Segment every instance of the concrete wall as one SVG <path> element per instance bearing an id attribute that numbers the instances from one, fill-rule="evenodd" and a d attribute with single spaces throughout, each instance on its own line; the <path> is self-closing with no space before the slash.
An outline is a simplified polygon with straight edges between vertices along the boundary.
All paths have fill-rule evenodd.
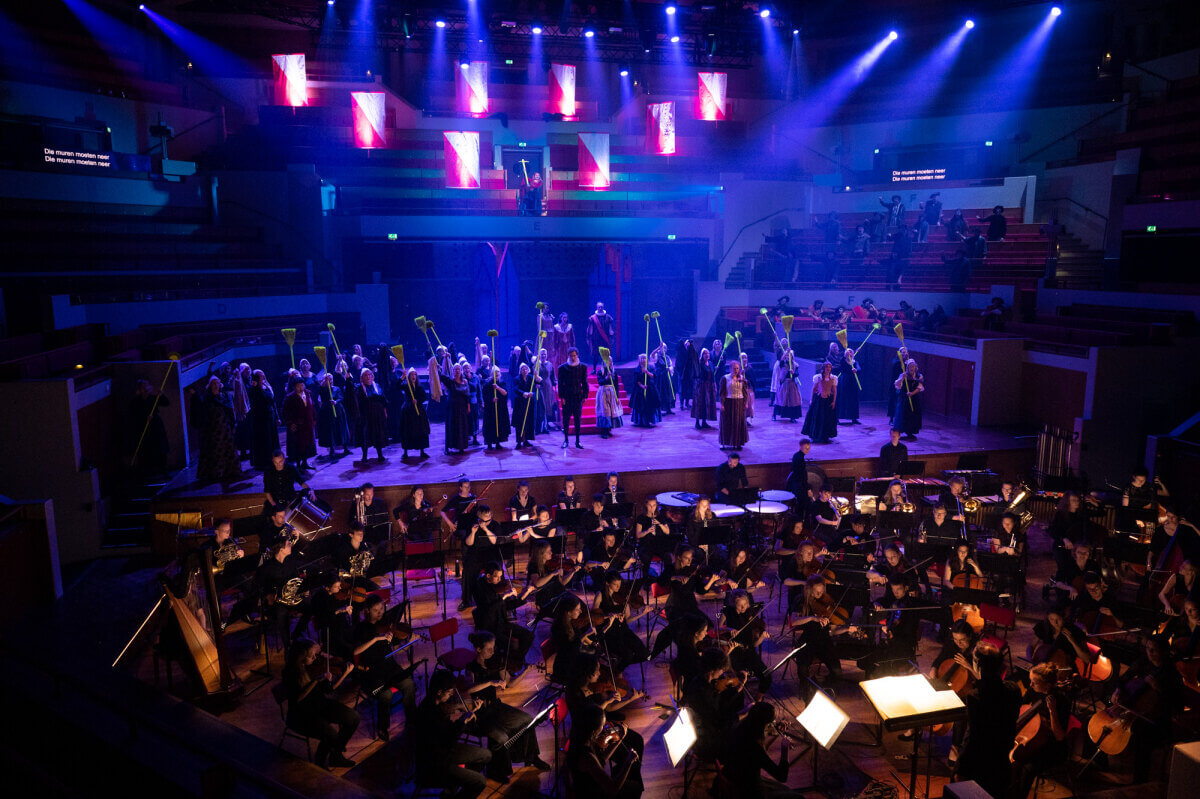
<path id="1" fill-rule="evenodd" d="M 1106 218 L 1110 204 L 1114 161 L 1099 162 L 1046 170 L 1038 187 L 1036 220 L 1045 222 L 1056 213 L 1060 223 L 1066 227 L 1068 233 L 1078 237 L 1092 249 L 1104 249 L 1106 232 L 1111 225 Z"/>
<path id="2" fill-rule="evenodd" d="M 76 414 L 76 397 L 73 379 L 0 383 L 0 402 L 7 412 L 0 416 L 0 438 L 10 456 L 0 460 L 0 485 L 4 485 L 4 493 L 19 501 L 53 500 L 60 561 L 68 564 L 98 555 L 103 512 L 96 469 L 82 468 L 78 429 L 72 422 Z"/>
<path id="3" fill-rule="evenodd" d="M 0 170 L 0 196 L 33 200 L 45 200 L 110 204 L 124 204 L 163 207 L 203 208 L 208 206 L 207 179 L 192 179 L 179 183 L 151 180 L 126 173 L 115 173 L 111 175 L 81 175 L 11 170 Z"/>
<path id="4" fill-rule="evenodd" d="M 718 279 L 725 280 L 743 252 L 756 251 L 772 228 L 772 221 L 778 216 L 786 217 L 791 228 L 807 227 L 812 207 L 814 188 L 811 182 L 794 180 L 765 180 L 738 173 L 722 173 L 719 180 L 725 191 L 724 213 L 722 223 L 722 244 L 718 258 L 725 257 L 720 264 Z"/>

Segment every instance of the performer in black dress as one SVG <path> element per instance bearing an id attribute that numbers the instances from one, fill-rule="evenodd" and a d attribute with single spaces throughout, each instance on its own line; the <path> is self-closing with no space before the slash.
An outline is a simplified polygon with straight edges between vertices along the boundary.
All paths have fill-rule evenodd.
<path id="1" fill-rule="evenodd" d="M 618 571 L 606 571 L 591 608 L 602 617 L 596 624 L 598 638 L 611 661 L 614 671 L 619 673 L 630 665 L 646 661 L 649 655 L 649 651 L 640 637 L 633 632 L 629 626 L 650 611 L 635 583 L 630 592 L 622 593 L 623 578 Z M 635 595 L 642 605 L 640 609 L 634 608 Z"/>
<path id="2" fill-rule="evenodd" d="M 919 373 L 916 361 L 910 358 L 906 363 L 904 373 L 897 377 L 893 384 L 893 388 L 896 394 L 896 409 L 892 421 L 892 428 L 901 432 L 906 440 L 914 440 L 922 425 L 922 402 L 921 393 L 925 390 L 923 375 Z"/>
<path id="3" fill-rule="evenodd" d="M 695 422 L 696 429 L 711 428 L 709 422 L 717 420 L 716 403 L 716 386 L 714 374 L 711 363 L 711 355 L 707 349 L 703 349 L 700 354 L 694 370 L 694 377 L 692 389 L 689 393 L 689 401 L 691 405 L 691 415 Z"/>
<path id="4" fill-rule="evenodd" d="M 885 393 L 889 396 L 888 409 L 888 415 L 889 419 L 894 419 L 898 394 L 894 386 L 895 380 L 905 372 L 905 364 L 910 359 L 906 347 L 900 347 L 897 352 L 896 356 L 892 358 L 890 366 L 890 375 Z"/>
<path id="5" fill-rule="evenodd" d="M 537 381 L 531 373 L 530 367 L 522 363 L 519 368 L 518 376 L 514 384 L 512 396 L 512 424 L 516 432 L 517 443 L 516 448 L 521 449 L 527 446 L 535 437 L 535 414 L 532 406 L 536 401 Z"/>
<path id="6" fill-rule="evenodd" d="M 506 689 L 511 678 L 500 659 L 496 657 L 496 638 L 491 632 L 477 631 L 468 636 L 477 656 L 465 668 L 473 682 L 467 693 L 483 703 L 476 713 L 474 728 L 488 739 L 492 758 L 487 770 L 488 777 L 505 783 L 512 774 L 512 764 L 514 760 L 537 767 L 541 771 L 548 771 L 551 767 L 541 759 L 535 729 L 525 729 L 534 718 L 529 714 L 502 701 L 499 697 L 499 691 Z M 510 738 L 525 730 L 519 741 L 509 745 Z"/>
<path id="7" fill-rule="evenodd" d="M 650 369 L 645 354 L 639 356 L 638 365 L 633 383 L 630 387 L 632 394 L 630 398 L 632 415 L 632 425 L 642 427 L 653 427 L 661 421 L 661 416 L 658 393 L 653 374 Z"/>
<path id="8" fill-rule="evenodd" d="M 801 432 L 808 436 L 816 443 L 829 443 L 837 434 L 837 407 L 839 391 L 839 382 L 837 377 L 832 374 L 832 366 L 825 361 L 820 373 L 814 376 L 811 403 Z"/>
<path id="9" fill-rule="evenodd" d="M 470 385 L 464 376 L 460 365 L 456 364 L 451 367 L 450 376 L 443 374 L 439 371 L 437 376 L 441 383 L 447 399 L 446 418 L 445 453 L 450 454 L 453 449 L 463 454 L 468 449 L 471 432 L 470 424 L 471 394 Z"/>
<path id="10" fill-rule="evenodd" d="M 491 374 L 484 379 L 481 385 L 481 419 L 486 449 L 503 449 L 503 442 L 507 441 L 511 431 L 508 402 L 508 391 L 503 387 L 499 368 L 491 367 Z"/>
<path id="11" fill-rule="evenodd" d="M 681 409 L 689 408 L 693 402 L 694 381 L 696 380 L 699 369 L 698 355 L 691 338 L 681 339 L 677 349 L 675 369 L 679 389 L 680 405 Z"/>
<path id="12" fill-rule="evenodd" d="M 360 374 L 361 383 L 357 390 L 360 416 L 360 424 L 362 455 L 362 461 L 367 462 L 368 451 L 371 447 L 375 447 L 379 461 L 385 461 L 382 450 L 387 443 L 387 418 L 388 412 L 386 394 L 376 383 L 374 373 L 364 367 Z"/>
<path id="13" fill-rule="evenodd" d="M 858 376 L 860 367 L 855 358 L 855 351 L 848 347 L 844 352 L 837 371 L 838 380 L 837 387 L 837 418 L 858 425 L 860 411 L 859 404 L 860 386 Z"/>
<path id="14" fill-rule="evenodd" d="M 409 367 L 405 377 L 406 387 L 400 393 L 402 404 L 400 415 L 399 438 L 406 459 L 409 449 L 420 450 L 420 458 L 428 458 L 426 450 L 429 446 L 430 425 L 426 405 L 426 392 L 420 384 L 417 370 Z"/>

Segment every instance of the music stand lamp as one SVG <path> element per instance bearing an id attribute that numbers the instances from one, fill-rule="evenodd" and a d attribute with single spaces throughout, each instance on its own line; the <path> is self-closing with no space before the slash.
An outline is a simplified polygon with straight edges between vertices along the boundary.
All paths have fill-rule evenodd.
<path id="1" fill-rule="evenodd" d="M 915 799 L 921 734 L 922 729 L 943 723 L 963 721 L 966 717 L 966 706 L 953 690 L 938 691 L 924 674 L 885 677 L 864 681 L 859 686 L 880 719 L 882 728 L 891 731 L 914 730 L 912 758 L 910 762 L 909 797 Z"/>
<path id="2" fill-rule="evenodd" d="M 697 736 L 693 722 L 691 721 L 688 708 L 682 707 L 677 710 L 676 719 L 663 735 L 664 742 L 672 768 L 677 768 L 689 753 L 696 742 Z M 694 770 L 689 770 L 685 763 L 684 772 L 684 785 L 683 796 L 687 798 L 691 781 L 694 776 Z"/>
<path id="3" fill-rule="evenodd" d="M 809 678 L 814 690 L 813 696 L 802 712 L 795 719 L 815 743 L 809 745 L 812 751 L 812 784 L 798 790 L 805 792 L 812 790 L 821 790 L 818 786 L 818 756 L 821 749 L 830 751 L 850 721 L 850 716 L 827 695 L 820 686 Z"/>

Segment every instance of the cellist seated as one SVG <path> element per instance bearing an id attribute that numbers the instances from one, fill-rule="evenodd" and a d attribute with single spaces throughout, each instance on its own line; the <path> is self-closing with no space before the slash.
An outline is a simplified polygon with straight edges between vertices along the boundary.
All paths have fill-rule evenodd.
<path id="1" fill-rule="evenodd" d="M 1116 598 L 1113 591 L 1107 589 L 1100 575 L 1095 572 L 1089 572 L 1083 577 L 1084 591 L 1076 596 L 1071 605 L 1071 616 L 1084 630 L 1089 635 L 1095 635 L 1107 632 L 1114 632 L 1124 627 L 1124 623 L 1115 612 Z"/>

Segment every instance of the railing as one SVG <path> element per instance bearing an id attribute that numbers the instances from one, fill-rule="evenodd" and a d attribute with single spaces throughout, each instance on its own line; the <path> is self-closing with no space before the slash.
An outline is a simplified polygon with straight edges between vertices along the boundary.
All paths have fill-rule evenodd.
<path id="1" fill-rule="evenodd" d="M 1077 138 L 1080 132 L 1094 124 L 1116 113 L 1129 107 L 1130 103 L 1124 102 L 1064 134 L 1020 159 L 1019 163 L 1026 163 L 1031 161 L 1037 156 L 1059 143 L 1070 138 Z"/>

